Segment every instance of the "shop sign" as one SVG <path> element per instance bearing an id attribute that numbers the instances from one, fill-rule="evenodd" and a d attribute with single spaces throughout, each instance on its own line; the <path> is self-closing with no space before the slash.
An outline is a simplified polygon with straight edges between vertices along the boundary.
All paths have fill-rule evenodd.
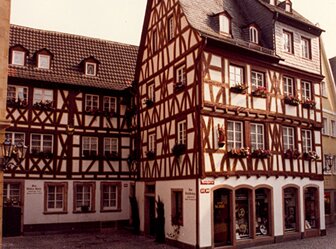
<path id="1" fill-rule="evenodd" d="M 196 194 L 193 190 L 189 188 L 185 193 L 185 200 L 196 200 Z"/>
<path id="2" fill-rule="evenodd" d="M 208 188 L 201 188 L 200 191 L 201 195 L 202 194 L 210 193 L 210 189 Z"/>
<path id="3" fill-rule="evenodd" d="M 201 185 L 214 185 L 215 183 L 215 181 L 213 180 L 201 180 Z"/>
<path id="4" fill-rule="evenodd" d="M 42 188 L 37 186 L 38 185 L 33 184 L 30 186 L 26 187 L 26 193 L 29 194 L 42 194 Z"/>

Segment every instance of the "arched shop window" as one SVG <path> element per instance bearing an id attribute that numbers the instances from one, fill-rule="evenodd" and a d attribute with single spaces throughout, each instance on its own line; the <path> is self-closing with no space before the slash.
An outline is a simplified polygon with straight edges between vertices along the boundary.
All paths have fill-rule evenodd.
<path id="1" fill-rule="evenodd" d="M 284 200 L 284 218 L 285 230 L 286 232 L 293 231 L 298 231 L 298 218 L 299 220 L 298 211 L 299 211 L 298 204 L 298 189 L 294 187 L 289 187 L 284 189 L 284 194 L 283 192 Z"/>
<path id="2" fill-rule="evenodd" d="M 270 190 L 265 188 L 260 188 L 255 191 L 255 202 L 256 222 L 255 226 L 256 228 L 256 236 L 263 236 L 270 235 L 270 218 L 271 220 L 270 211 L 270 202 L 271 204 L 270 195 Z"/>
<path id="3" fill-rule="evenodd" d="M 250 238 L 251 236 L 251 229 L 252 229 L 250 208 L 251 198 L 251 190 L 244 188 L 236 190 L 235 197 L 235 204 L 236 226 L 236 238 L 237 240 Z"/>
<path id="4" fill-rule="evenodd" d="M 314 187 L 308 187 L 304 189 L 305 211 L 305 229 L 311 229 L 318 228 L 318 189 Z"/>

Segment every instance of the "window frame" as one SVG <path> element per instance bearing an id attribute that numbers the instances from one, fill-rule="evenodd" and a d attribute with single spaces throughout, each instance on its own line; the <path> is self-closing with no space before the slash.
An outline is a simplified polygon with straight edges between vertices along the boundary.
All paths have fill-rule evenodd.
<path id="1" fill-rule="evenodd" d="M 283 76 L 283 92 L 285 96 L 295 96 L 295 87 L 294 78 L 292 77 L 287 76 Z M 291 87 L 291 91 L 289 90 Z"/>
<path id="2" fill-rule="evenodd" d="M 22 143 L 25 144 L 26 138 L 25 133 L 23 132 L 10 131 L 6 131 L 5 135 L 6 137 L 7 138 L 8 138 L 10 142 L 17 145 L 19 142 L 17 137 L 16 139 L 16 135 L 23 135 L 23 139 Z"/>
<path id="3" fill-rule="evenodd" d="M 301 54 L 302 58 L 307 59 L 311 59 L 312 54 L 311 51 L 311 39 L 305 37 L 301 37 Z"/>
<path id="4" fill-rule="evenodd" d="M 259 150 L 260 149 L 264 150 L 266 148 L 265 139 L 265 128 L 264 124 L 256 123 L 251 123 L 250 126 L 250 139 L 251 151 Z M 252 142 L 252 137 L 254 136 L 255 138 L 255 142 Z M 259 128 L 263 128 L 262 129 L 261 133 L 259 133 Z M 259 137 L 261 136 L 261 141 L 259 141 Z M 253 130 L 253 127 L 255 127 L 255 130 Z M 258 146 L 262 145 L 261 146 L 261 147 Z M 256 146 L 258 147 L 255 147 Z"/>
<path id="5" fill-rule="evenodd" d="M 51 65 L 51 57 L 50 55 L 42 54 L 38 54 L 38 61 L 37 65 L 39 69 L 48 69 L 46 70 L 50 69 Z M 46 65 L 44 64 L 45 62 L 46 64 Z"/>
<path id="6" fill-rule="evenodd" d="M 321 96 L 324 97 L 328 97 L 327 90 L 327 85 L 325 81 L 321 81 Z"/>
<path id="7" fill-rule="evenodd" d="M 158 38 L 157 40 L 158 36 L 158 32 L 157 29 L 154 29 L 152 33 L 152 51 L 153 53 L 157 52 L 158 48 Z"/>
<path id="8" fill-rule="evenodd" d="M 119 138 L 115 137 L 104 137 L 104 153 L 105 157 L 108 157 L 119 156 Z M 108 147 L 111 149 L 107 150 L 107 148 Z"/>
<path id="9" fill-rule="evenodd" d="M 88 157 L 93 157 L 98 156 L 98 150 L 99 144 L 98 137 L 90 136 L 82 136 L 82 144 L 81 148 L 82 156 L 87 158 Z M 92 149 L 95 145 L 96 149 Z M 89 149 L 85 149 L 86 146 Z M 86 144 L 87 140 L 89 142 Z M 85 152 L 86 151 L 88 152 Z"/>
<path id="10" fill-rule="evenodd" d="M 183 193 L 183 189 L 171 189 L 171 223 L 172 225 L 183 226 L 184 222 L 184 212 Z"/>
<path id="11" fill-rule="evenodd" d="M 172 13 L 169 17 L 168 15 L 167 24 L 167 35 L 168 41 L 171 41 L 175 36 L 175 23 L 174 16 Z"/>
<path id="12" fill-rule="evenodd" d="M 86 61 L 85 64 L 85 75 L 90 76 L 96 76 L 97 74 L 97 63 L 93 62 Z M 88 68 L 91 66 L 93 66 L 93 71 L 91 74 L 90 70 L 92 70 Z"/>
<path id="13" fill-rule="evenodd" d="M 296 135 L 295 133 L 296 129 L 294 127 L 286 126 L 282 126 L 282 136 L 284 152 L 291 149 L 292 150 L 296 149 L 295 148 Z M 291 144 L 290 142 L 291 136 L 293 143 Z M 292 134 L 289 134 L 288 131 L 291 130 Z"/>
<path id="14" fill-rule="evenodd" d="M 249 34 L 250 42 L 257 44 L 259 44 L 259 30 L 254 26 L 250 26 L 249 29 Z"/>
<path id="15" fill-rule="evenodd" d="M 24 51 L 13 49 L 12 48 L 11 55 L 11 65 L 20 66 L 25 66 L 26 62 L 26 52 Z M 18 62 L 16 62 L 17 56 L 20 56 L 20 61 Z"/>
<path id="16" fill-rule="evenodd" d="M 185 119 L 183 119 L 176 122 L 176 136 L 177 144 L 182 144 L 187 145 L 187 139 L 188 141 L 187 134 L 187 120 Z"/>
<path id="17" fill-rule="evenodd" d="M 184 63 L 181 64 L 175 67 L 175 84 L 179 84 L 186 85 L 187 81 L 186 67 Z"/>
<path id="18" fill-rule="evenodd" d="M 259 71 L 253 70 L 251 72 L 251 82 L 252 90 L 255 90 L 260 87 L 266 88 L 266 86 L 265 73 Z M 261 76 L 261 82 L 260 79 L 258 79 L 258 76 Z M 260 83 L 262 84 L 259 84 Z"/>
<path id="19" fill-rule="evenodd" d="M 336 120 L 331 120 L 331 135 L 332 137 L 336 137 Z"/>
<path id="20" fill-rule="evenodd" d="M 30 151 L 32 154 L 41 153 L 53 153 L 54 135 L 52 134 L 45 134 L 31 133 L 30 138 Z M 44 145 L 46 139 L 45 136 L 50 136 L 52 140 L 47 142 L 51 142 L 51 144 L 49 147 Z M 33 142 L 34 140 L 36 141 L 38 140 L 33 139 L 33 136 L 38 136 L 40 137 L 39 141 L 39 145 L 33 146 Z M 34 151 L 34 147 L 38 147 L 40 149 L 36 151 Z M 50 151 L 45 149 L 45 147 L 49 148 L 50 146 Z"/>
<path id="21" fill-rule="evenodd" d="M 156 82 L 152 81 L 151 82 L 147 84 L 147 99 L 152 101 L 154 104 L 155 100 L 155 83 Z"/>
<path id="22" fill-rule="evenodd" d="M 33 93 L 33 104 L 44 103 L 50 102 L 53 103 L 54 99 L 54 93 L 53 89 L 39 88 L 34 88 Z M 41 91 L 40 96 L 41 94 L 41 98 L 39 97 L 37 97 L 37 91 Z M 49 94 L 47 96 L 47 93 L 51 93 Z M 51 97 L 50 99 L 48 98 Z"/>
<path id="23" fill-rule="evenodd" d="M 87 212 L 91 213 L 95 212 L 95 189 L 96 187 L 95 182 L 77 182 L 77 181 L 73 183 L 73 197 L 74 195 L 73 202 L 73 213 L 83 213 Z M 88 208 L 88 210 L 82 210 L 81 206 L 85 206 L 86 205 L 79 206 L 77 205 L 78 199 L 78 191 L 77 187 L 89 187 L 90 192 L 89 190 L 90 195 L 89 198 L 90 204 Z M 85 192 L 83 188 L 82 195 L 82 204 L 86 201 L 84 197 L 85 196 Z"/>
<path id="24" fill-rule="evenodd" d="M 58 214 L 67 213 L 68 209 L 68 183 L 66 182 L 45 182 L 44 185 L 44 214 Z M 57 199 L 57 188 L 60 187 L 62 188 L 62 192 L 61 190 L 62 196 L 62 207 L 60 208 L 49 208 L 49 187 L 55 187 L 56 190 L 53 201 L 55 201 L 55 205 L 56 205 Z"/>
<path id="25" fill-rule="evenodd" d="M 300 190 L 297 186 L 289 185 L 288 186 L 284 186 L 282 189 L 283 200 L 283 227 L 284 233 L 297 232 L 300 230 Z M 294 198 L 293 196 L 294 204 L 294 209 L 289 210 L 289 208 L 288 207 L 286 211 L 286 190 L 293 190 L 294 192 Z M 290 210 L 294 211 L 295 217 L 294 218 L 295 223 L 295 227 L 293 228 L 286 228 L 286 220 L 285 222 L 286 216 L 286 212 L 289 213 L 292 211 Z M 290 194 L 288 191 L 287 194 Z"/>
<path id="26" fill-rule="evenodd" d="M 113 113 L 117 113 L 117 99 L 116 97 L 108 96 L 104 96 L 103 99 L 103 108 L 105 112 Z M 98 102 L 99 104 L 99 101 Z"/>
<path id="27" fill-rule="evenodd" d="M 148 132 L 148 138 L 147 143 L 148 141 L 147 146 L 147 151 L 157 152 L 156 151 L 156 132 L 154 131 L 152 132 Z"/>
<path id="28" fill-rule="evenodd" d="M 24 102 L 28 103 L 28 87 L 15 85 L 8 84 L 7 89 L 7 101 L 15 100 L 16 101 L 20 100 L 21 101 L 26 101 Z M 9 93 L 11 92 L 9 88 L 13 88 L 15 91 L 14 93 L 15 97 L 11 97 Z M 23 96 L 22 100 L 20 96 L 22 94 Z"/>
<path id="29" fill-rule="evenodd" d="M 301 130 L 301 134 L 302 140 L 301 138 L 302 144 L 302 151 L 303 153 L 312 151 L 313 149 L 313 141 L 312 132 L 311 130 L 303 129 Z M 306 135 L 310 134 L 309 135 L 309 136 Z"/>
<path id="30" fill-rule="evenodd" d="M 13 180 L 9 180 L 5 179 L 3 183 L 3 206 L 7 206 L 6 202 L 10 201 L 10 205 L 17 207 L 22 207 L 24 204 L 24 191 L 23 187 L 24 183 L 21 181 Z M 15 187 L 14 189 L 10 186 L 14 186 L 12 185 L 18 185 L 18 186 L 17 190 Z M 16 197 L 17 198 L 16 203 L 13 203 Z M 13 191 L 19 191 L 17 192 L 19 193 L 13 193 Z"/>
<path id="31" fill-rule="evenodd" d="M 122 186 L 120 182 L 101 182 L 100 187 L 100 203 L 101 201 L 100 208 L 100 212 L 120 212 L 121 210 L 121 206 L 122 196 L 121 191 L 122 193 Z M 106 187 L 116 187 L 116 193 L 115 191 L 116 196 L 115 200 L 116 204 L 114 207 L 109 206 L 105 206 L 104 197 L 104 188 Z M 110 196 L 110 191 L 109 193 L 109 198 Z M 110 202 L 110 198 L 108 201 Z"/>
<path id="32" fill-rule="evenodd" d="M 85 94 L 85 98 L 84 109 L 86 112 L 95 112 L 99 110 L 99 95 L 91 94 Z M 96 106 L 95 104 L 96 102 Z"/>
<path id="33" fill-rule="evenodd" d="M 244 79 L 245 81 L 245 68 L 241 66 L 233 65 L 235 64 L 230 64 L 229 67 L 229 83 L 231 87 L 232 87 L 238 84 L 245 84 Z M 237 73 L 237 71 L 239 68 L 240 73 Z"/>
<path id="34" fill-rule="evenodd" d="M 227 142 L 227 150 L 238 149 L 242 148 L 244 145 L 244 138 L 243 140 L 244 134 L 244 127 L 243 122 L 240 121 L 228 120 L 226 123 Z M 239 142 L 237 138 L 236 140 L 236 124 L 239 124 L 241 129 L 239 133 L 240 133 L 240 140 Z M 233 141 L 229 140 L 229 132 L 232 132 L 233 134 Z M 232 123 L 233 125 L 233 131 L 229 130 L 229 123 Z M 230 143 L 233 143 L 233 146 L 231 147 Z M 237 146 L 240 142 L 241 146 Z"/>
<path id="35" fill-rule="evenodd" d="M 312 100 L 312 83 L 308 81 L 302 80 L 301 83 L 301 88 L 302 100 Z"/>
<path id="36" fill-rule="evenodd" d="M 323 117 L 322 122 L 322 128 L 321 132 L 323 136 L 324 135 L 329 136 L 330 135 L 329 128 L 329 119 L 325 117 Z"/>
<path id="37" fill-rule="evenodd" d="M 219 32 L 222 34 L 227 35 L 231 35 L 231 15 L 230 17 L 227 13 L 223 13 L 219 15 Z"/>
<path id="38" fill-rule="evenodd" d="M 293 33 L 289 31 L 285 30 L 283 30 L 283 38 L 282 36 L 283 42 L 283 51 L 290 54 L 294 54 L 294 50 L 293 37 Z"/>

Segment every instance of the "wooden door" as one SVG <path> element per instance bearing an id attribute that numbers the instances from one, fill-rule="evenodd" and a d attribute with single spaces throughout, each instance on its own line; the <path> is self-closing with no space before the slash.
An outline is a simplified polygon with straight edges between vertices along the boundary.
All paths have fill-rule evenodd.
<path id="1" fill-rule="evenodd" d="M 230 190 L 224 189 L 219 189 L 214 191 L 213 211 L 214 237 L 214 243 L 216 247 L 219 246 L 232 245 L 231 232 L 231 218 L 230 195 Z"/>

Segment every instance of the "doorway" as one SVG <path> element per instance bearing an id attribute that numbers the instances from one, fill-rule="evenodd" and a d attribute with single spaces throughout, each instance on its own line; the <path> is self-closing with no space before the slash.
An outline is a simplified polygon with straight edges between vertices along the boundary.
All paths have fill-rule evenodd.
<path id="1" fill-rule="evenodd" d="M 146 185 L 145 194 L 145 234 L 151 236 L 155 236 L 156 226 L 156 210 L 155 191 L 155 184 L 148 184 Z"/>

